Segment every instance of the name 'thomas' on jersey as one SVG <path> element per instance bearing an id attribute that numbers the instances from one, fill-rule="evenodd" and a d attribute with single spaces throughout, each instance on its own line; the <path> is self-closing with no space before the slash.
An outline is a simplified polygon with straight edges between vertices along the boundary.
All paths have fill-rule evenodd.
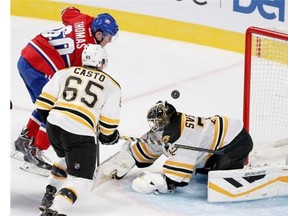
<path id="1" fill-rule="evenodd" d="M 52 77 L 56 71 L 69 67 L 74 66 L 82 66 L 81 55 L 83 50 L 86 44 L 90 43 L 95 44 L 96 43 L 92 35 L 90 27 L 94 19 L 95 18 L 88 15 L 80 13 L 79 9 L 72 7 L 68 7 L 62 11 L 61 16 L 64 26 L 57 29 L 55 29 L 38 34 L 35 38 L 33 38 L 21 52 L 21 56 L 28 61 L 30 65 L 31 65 L 40 72 L 47 75 L 48 77 Z"/>
<path id="2" fill-rule="evenodd" d="M 98 125 L 101 133 L 107 136 L 111 135 L 115 131 L 119 124 L 120 120 L 121 96 L 121 87 L 114 79 L 104 72 L 82 67 L 71 67 L 57 72 L 52 78 L 44 87 L 41 94 L 36 101 L 36 108 L 43 110 L 50 111 L 47 120 L 49 123 L 57 125 L 67 131 L 76 134 L 91 136 L 95 136 Z"/>

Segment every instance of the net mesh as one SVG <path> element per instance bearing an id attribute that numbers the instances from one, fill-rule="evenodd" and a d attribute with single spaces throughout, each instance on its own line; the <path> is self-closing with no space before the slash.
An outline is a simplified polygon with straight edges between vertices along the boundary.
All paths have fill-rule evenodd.
<path id="1" fill-rule="evenodd" d="M 252 45 L 250 92 L 250 118 L 249 131 L 251 134 L 254 141 L 254 149 L 250 157 L 251 163 L 266 163 L 268 158 L 270 163 L 275 159 L 274 163 L 283 163 L 286 159 L 286 155 L 288 155 L 288 34 L 286 40 L 274 38 L 270 36 L 265 36 L 255 33 L 252 36 Z"/>

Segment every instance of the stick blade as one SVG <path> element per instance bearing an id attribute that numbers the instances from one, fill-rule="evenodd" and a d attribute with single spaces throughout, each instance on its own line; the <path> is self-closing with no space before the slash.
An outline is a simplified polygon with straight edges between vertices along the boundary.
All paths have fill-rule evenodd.
<path id="1" fill-rule="evenodd" d="M 106 174 L 104 177 L 104 175 L 99 178 L 98 176 L 98 178 L 94 178 L 94 182 L 92 188 L 91 186 L 91 191 L 94 191 L 95 190 L 104 183 L 112 179 L 116 174 L 116 170 L 113 170 L 110 174 L 106 176 Z"/>

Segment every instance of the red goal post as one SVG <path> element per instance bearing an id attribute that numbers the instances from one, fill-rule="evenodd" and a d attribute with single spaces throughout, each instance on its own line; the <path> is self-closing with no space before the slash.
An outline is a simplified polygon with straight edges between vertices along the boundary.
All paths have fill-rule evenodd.
<path id="1" fill-rule="evenodd" d="M 251 133 L 254 142 L 254 152 L 258 153 L 267 150 L 274 156 L 275 151 L 273 147 L 282 145 L 288 143 L 288 31 L 277 29 L 267 29 L 256 27 L 249 27 L 246 32 L 245 45 L 244 89 L 243 114 L 244 127 Z"/>

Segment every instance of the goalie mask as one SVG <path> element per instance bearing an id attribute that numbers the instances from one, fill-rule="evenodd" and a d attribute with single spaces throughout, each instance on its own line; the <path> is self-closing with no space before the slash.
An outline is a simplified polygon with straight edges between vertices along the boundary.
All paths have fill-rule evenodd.
<path id="1" fill-rule="evenodd" d="M 166 126 L 170 123 L 170 118 L 176 111 L 175 107 L 165 101 L 166 102 L 159 101 L 151 108 L 150 109 L 147 114 L 147 120 L 152 132 L 161 131 L 163 131 Z"/>

